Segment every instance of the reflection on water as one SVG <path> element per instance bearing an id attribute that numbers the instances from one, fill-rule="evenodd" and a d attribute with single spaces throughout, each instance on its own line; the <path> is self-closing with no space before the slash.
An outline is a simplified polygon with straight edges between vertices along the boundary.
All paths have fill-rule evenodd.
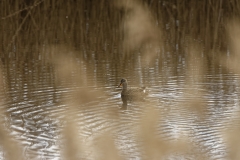
<path id="1" fill-rule="evenodd" d="M 214 2 L 209 1 L 168 1 L 116 1 L 112 2 L 108 0 L 98 1 L 71 1 L 17 0 L 13 1 L 2 1 L 0 13 L 1 22 L 0 26 L 1 48 L 0 78 L 2 123 L 0 127 L 1 148 L 0 159 L 55 159 L 202 159 L 239 159 L 239 141 L 239 88 L 239 41 L 240 25 L 237 20 L 239 9 L 237 1 Z M 132 86 L 148 86 L 149 94 L 143 101 L 129 100 L 121 97 L 120 92 L 116 87 L 124 76 Z M 22 152 L 25 158 L 20 158 Z M 23 146 L 19 147 L 17 141 Z"/>
<path id="2" fill-rule="evenodd" d="M 85 81 L 81 82 L 86 89 L 91 90 L 103 90 L 104 94 L 95 99 L 82 105 L 77 108 L 77 113 L 71 113 L 77 115 L 74 120 L 79 126 L 78 131 L 82 138 L 81 140 L 86 146 L 91 147 L 93 141 L 105 131 L 112 131 L 116 146 L 119 150 L 121 155 L 127 159 L 141 159 L 145 157 L 145 153 L 141 152 L 142 148 L 141 144 L 136 133 L 138 127 L 146 109 L 151 106 L 157 111 L 161 113 L 161 119 L 158 124 L 157 134 L 166 142 L 177 140 L 180 136 L 184 136 L 188 137 L 190 143 L 199 151 L 196 155 L 194 150 L 187 153 L 182 157 L 193 159 L 198 155 L 204 154 L 210 159 L 224 159 L 226 156 L 226 147 L 223 137 L 223 132 L 233 127 L 233 121 L 238 121 L 239 105 L 239 75 L 221 72 L 221 67 L 216 68 L 217 72 L 213 73 L 211 68 L 202 76 L 203 81 L 192 85 L 191 92 L 186 92 L 186 68 L 184 58 L 177 62 L 177 70 L 169 63 L 165 63 L 161 67 L 157 59 L 154 66 L 150 66 L 140 67 L 142 64 L 126 64 L 129 66 L 127 70 L 120 64 L 116 64 L 115 68 L 109 67 L 109 62 L 102 60 L 97 61 L 93 63 L 95 65 L 84 65 L 83 61 L 76 57 L 75 61 L 79 66 L 72 71 L 71 76 L 64 80 L 59 79 L 54 67 L 50 63 L 39 60 L 32 60 L 27 63 L 15 60 L 11 60 L 6 64 L 2 66 L 4 83 L 3 87 L 6 93 L 2 93 L 1 97 L 5 97 L 6 117 L 5 122 L 7 128 L 13 136 L 23 144 L 24 148 L 24 155 L 29 158 L 48 159 L 59 159 L 62 155 L 61 151 L 63 138 L 61 132 L 65 124 L 65 112 L 71 106 L 66 106 L 63 102 L 63 94 L 66 99 L 71 99 L 71 93 L 77 86 L 70 81 L 79 73 L 86 73 Z M 137 86 L 146 85 L 149 89 L 149 94 L 144 101 L 131 101 L 121 100 L 120 94 L 121 90 L 116 87 L 122 77 L 126 77 L 130 83 Z M 198 107 L 192 101 L 200 98 L 204 100 L 205 109 L 206 116 L 202 117 L 195 111 L 191 111 L 185 106 Z M 87 153 L 84 153 L 80 156 L 85 159 L 94 159 L 93 151 L 87 149 Z M 111 115 L 117 115 L 119 118 L 112 118 Z M 61 85 L 57 85 L 57 81 L 62 81 Z M 173 160 L 179 156 L 172 155 Z M 107 113 L 111 117 L 102 116 Z M 194 76 L 189 78 L 194 81 Z"/>

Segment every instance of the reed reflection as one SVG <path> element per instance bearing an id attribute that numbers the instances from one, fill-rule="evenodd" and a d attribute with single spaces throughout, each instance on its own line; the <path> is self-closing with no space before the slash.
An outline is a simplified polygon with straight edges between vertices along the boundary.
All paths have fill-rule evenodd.
<path id="1" fill-rule="evenodd" d="M 77 1 L 73 0 L 61 2 L 36 0 L 31 3 L 24 0 L 2 1 L 0 13 L 1 19 L 0 32 L 2 43 L 1 47 L 2 72 L 2 90 L 3 114 L 7 113 L 6 118 L 8 130 L 15 135 L 12 139 L 22 137 L 21 141 L 27 145 L 25 153 L 33 152 L 42 159 L 55 159 L 60 156 L 66 159 L 100 159 L 94 154 L 100 152 L 113 153 L 108 159 L 115 159 L 119 156 L 118 149 L 129 151 L 126 159 L 133 159 L 132 154 L 138 154 L 134 159 L 158 159 L 175 154 L 171 149 L 174 145 L 179 152 L 183 148 L 187 148 L 188 144 L 173 143 L 169 145 L 169 139 L 179 140 L 182 134 L 192 143 L 196 143 L 197 150 L 192 149 L 191 154 L 204 150 L 206 155 L 215 155 L 218 159 L 223 158 L 226 153 L 225 144 L 220 140 L 223 136 L 219 128 L 230 128 L 239 124 L 239 53 L 239 23 L 227 23 L 230 18 L 238 15 L 240 7 L 238 1 L 198 1 L 192 0 L 160 1 L 118 1 L 112 5 L 109 0 L 98 1 L 94 0 Z M 122 79 L 119 85 L 122 89 L 121 98 L 113 98 L 115 93 L 111 90 L 120 75 L 131 77 L 131 82 L 148 81 L 152 90 L 151 96 L 155 103 L 144 103 L 136 107 L 129 107 L 145 99 L 145 87 L 129 87 L 126 79 Z M 230 159 L 237 159 L 239 153 L 233 148 L 239 148 L 240 144 L 238 137 L 240 130 L 227 134 L 232 139 L 228 139 L 231 152 Z M 3 142 L 7 151 L 16 151 L 15 147 L 9 147 L 5 144 L 16 145 L 8 140 L 8 136 L 2 136 Z M 122 109 L 129 109 L 125 115 L 118 116 L 118 103 L 122 101 Z M 120 147 L 116 145 L 114 140 L 108 138 L 111 134 L 116 134 L 113 138 L 122 137 L 118 140 L 125 144 Z M 229 45 L 232 51 L 226 57 L 218 56 L 227 51 Z M 104 139 L 97 148 L 93 151 L 94 145 L 100 139 Z M 142 155 L 135 152 L 135 148 L 143 149 Z M 134 142 L 130 141 L 135 138 L 140 132 L 140 138 Z M 161 104 L 155 100 L 164 97 Z M 19 154 L 10 154 L 15 160 Z M 106 129 L 117 133 L 107 134 Z M 134 131 L 133 127 L 139 126 L 140 130 Z M 6 128 L 0 125 L 0 133 Z M 229 123 L 230 119 L 235 119 L 235 123 Z M 225 40 L 228 33 L 230 40 Z M 57 143 L 63 139 L 62 145 Z M 193 159 L 197 159 L 196 155 L 192 155 Z M 124 123 L 119 122 L 120 117 Z M 126 128 L 129 123 L 133 124 Z"/>

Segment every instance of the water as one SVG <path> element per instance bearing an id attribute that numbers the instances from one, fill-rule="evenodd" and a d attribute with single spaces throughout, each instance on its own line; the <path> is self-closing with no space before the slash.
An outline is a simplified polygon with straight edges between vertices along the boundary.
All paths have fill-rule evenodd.
<path id="1" fill-rule="evenodd" d="M 138 136 L 142 133 L 136 132 L 141 126 L 141 121 L 148 109 L 152 108 L 161 115 L 157 121 L 157 134 L 163 141 L 174 142 L 182 136 L 187 137 L 189 145 L 196 147 L 185 154 L 170 154 L 165 159 L 195 159 L 203 154 L 209 159 L 226 159 L 227 147 L 223 132 L 238 126 L 239 116 L 239 75 L 225 70 L 222 66 L 211 66 L 202 73 L 197 73 L 192 75 L 187 72 L 189 68 L 195 73 L 196 69 L 194 65 L 188 65 L 185 59 L 179 56 L 168 53 L 163 61 L 157 57 L 151 65 L 143 65 L 140 53 L 129 56 L 120 55 L 118 60 L 110 56 L 97 57 L 97 53 L 93 53 L 90 57 L 84 57 L 84 54 L 75 57 L 73 62 L 77 64 L 68 77 L 61 78 L 56 71 L 56 67 L 49 62 L 39 58 L 24 60 L 9 59 L 2 67 L 3 91 L 1 95 L 3 99 L 3 106 L 6 113 L 4 117 L 4 126 L 13 137 L 22 144 L 25 159 L 62 159 L 64 152 L 64 137 L 62 132 L 67 123 L 65 117 L 73 117 L 71 121 L 77 124 L 76 130 L 84 149 L 81 153 L 81 159 L 96 159 L 93 145 L 101 135 L 110 132 L 116 148 L 124 159 L 146 159 L 147 153 L 142 152 L 144 147 Z M 120 94 L 121 89 L 115 88 L 123 77 L 127 79 L 130 86 L 148 86 L 149 94 L 145 101 L 128 102 L 127 106 L 123 105 Z M 85 101 L 78 105 L 75 112 L 68 111 L 72 107 L 69 103 L 72 99 L 72 93 L 75 89 L 82 91 L 102 92 L 97 97 L 93 96 L 93 99 Z M 80 86 L 76 78 L 80 75 L 82 81 Z M 76 99 L 80 98 L 86 94 L 82 93 Z M 174 56 L 178 57 L 176 61 L 172 61 Z M 69 136 L 75 135 L 70 130 Z M 199 81 L 196 77 L 201 78 Z"/>

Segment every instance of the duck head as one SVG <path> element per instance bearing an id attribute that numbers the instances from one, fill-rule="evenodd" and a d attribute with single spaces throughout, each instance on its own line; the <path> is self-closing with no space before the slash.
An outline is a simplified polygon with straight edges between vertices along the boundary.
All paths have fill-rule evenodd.
<path id="1" fill-rule="evenodd" d="M 122 80 L 121 78 L 121 81 L 118 87 L 124 86 L 123 87 L 123 89 L 127 89 L 127 80 L 123 78 Z"/>

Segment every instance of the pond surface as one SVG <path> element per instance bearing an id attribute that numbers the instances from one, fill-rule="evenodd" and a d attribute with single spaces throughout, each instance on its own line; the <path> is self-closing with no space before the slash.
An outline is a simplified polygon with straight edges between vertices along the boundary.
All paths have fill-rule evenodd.
<path id="1" fill-rule="evenodd" d="M 61 79 L 54 65 L 40 58 L 35 58 L 24 60 L 10 58 L 2 64 L 3 91 L 1 96 L 4 100 L 3 104 L 6 114 L 4 121 L 5 126 L 10 134 L 23 145 L 24 158 L 29 159 L 63 159 L 64 151 L 64 136 L 62 132 L 67 124 L 66 117 L 72 117 L 71 122 L 78 124 L 76 130 L 84 149 L 81 150 L 81 159 L 96 159 L 94 144 L 103 135 L 110 132 L 116 148 L 123 159 L 146 159 L 147 153 L 143 152 L 142 142 L 137 131 L 148 108 L 159 113 L 156 130 L 157 136 L 165 142 L 174 142 L 182 136 L 187 137 L 188 143 L 196 148 L 184 154 L 170 154 L 164 159 L 197 159 L 203 155 L 210 159 L 227 159 L 227 146 L 224 137 L 224 132 L 239 125 L 239 75 L 225 69 L 221 66 L 212 66 L 204 68 L 204 73 L 199 73 L 193 64 L 188 64 L 184 57 L 172 54 L 165 54 L 166 58 L 162 60 L 157 57 L 151 65 L 142 65 L 141 53 L 124 60 L 124 56 L 114 61 L 105 57 L 96 58 L 98 53 L 93 53 L 90 58 L 83 55 L 75 56 L 74 61 L 76 66 L 66 79 Z M 120 89 L 116 87 L 123 77 L 127 79 L 130 86 L 147 86 L 149 94 L 143 101 L 130 101 L 125 106 L 121 100 Z M 67 112 L 71 107 L 70 102 L 73 90 L 86 91 L 98 91 L 102 93 L 81 104 L 75 105 L 75 112 Z M 78 85 L 77 77 L 81 77 L 81 85 Z M 67 136 L 74 136 L 70 129 Z M 191 70 L 195 74 L 189 74 L 187 70 Z M 178 59 L 173 63 L 172 58 Z"/>

